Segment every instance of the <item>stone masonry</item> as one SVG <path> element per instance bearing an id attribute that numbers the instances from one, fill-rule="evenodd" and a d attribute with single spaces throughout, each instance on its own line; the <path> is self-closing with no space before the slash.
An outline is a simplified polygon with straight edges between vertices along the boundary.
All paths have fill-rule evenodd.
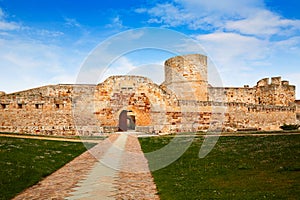
<path id="1" fill-rule="evenodd" d="M 290 85 L 288 81 L 282 81 L 280 77 L 266 78 L 261 80 L 253 87 L 246 86 L 234 88 L 226 87 L 213 87 L 208 83 L 207 72 L 207 57 L 197 54 L 178 56 L 168 59 L 165 63 L 165 81 L 159 86 L 146 77 L 136 76 L 114 76 L 110 77 L 98 85 L 70 85 L 64 84 L 50 85 L 10 94 L 0 93 L 0 132 L 12 132 L 51 135 L 91 135 L 106 132 L 114 132 L 120 130 L 134 129 L 138 131 L 153 133 L 168 133 L 215 130 L 231 131 L 244 130 L 278 130 L 283 123 L 292 124 L 299 123 L 300 114 L 299 101 L 295 101 L 295 86 Z"/>
<path id="2" fill-rule="evenodd" d="M 300 100 L 296 100 L 296 113 L 297 123 L 300 124 Z"/>

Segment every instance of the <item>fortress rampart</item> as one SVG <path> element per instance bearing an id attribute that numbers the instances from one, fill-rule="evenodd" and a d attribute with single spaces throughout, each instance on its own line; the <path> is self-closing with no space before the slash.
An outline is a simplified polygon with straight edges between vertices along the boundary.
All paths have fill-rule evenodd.
<path id="1" fill-rule="evenodd" d="M 65 84 L 45 86 L 24 91 L 8 94 L 0 91 L 0 131 L 50 135 L 91 135 L 106 132 L 133 129 L 137 131 L 156 133 L 162 132 L 166 133 L 200 131 L 220 129 L 226 131 L 249 130 L 278 130 L 282 124 L 293 124 L 299 122 L 300 114 L 300 103 L 295 100 L 295 86 L 290 85 L 288 81 L 282 81 L 280 77 L 266 78 L 261 80 L 253 87 L 246 86 L 234 88 L 228 87 L 213 87 L 208 84 L 207 77 L 207 60 L 205 55 L 194 54 L 170 58 L 165 63 L 165 82 L 159 86 L 147 78 L 139 76 L 114 76 L 110 77 L 98 85 L 69 85 Z"/>

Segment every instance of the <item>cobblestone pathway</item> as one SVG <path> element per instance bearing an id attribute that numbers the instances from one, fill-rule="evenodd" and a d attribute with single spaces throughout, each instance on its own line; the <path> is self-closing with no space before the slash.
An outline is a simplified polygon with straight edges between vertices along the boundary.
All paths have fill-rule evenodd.
<path id="1" fill-rule="evenodd" d="M 136 136 L 132 135 L 128 135 L 127 142 L 125 148 L 126 150 L 122 157 L 121 164 L 121 169 L 119 172 L 119 179 L 114 183 L 117 185 L 118 191 L 117 195 L 114 196 L 119 200 L 124 199 L 134 199 L 153 200 L 157 200 L 160 198 L 157 194 L 156 186 L 154 183 L 153 178 L 150 171 L 149 171 L 147 158 L 146 160 L 140 146 L 139 142 Z"/>
<path id="2" fill-rule="evenodd" d="M 142 152 L 136 136 L 128 134 L 113 134 L 107 139 L 101 142 L 90 150 L 75 159 L 37 184 L 26 190 L 13 199 L 68 199 L 72 200 L 77 199 L 99 199 L 103 200 L 118 199 L 159 199 L 153 179 L 148 167 L 147 161 Z"/>

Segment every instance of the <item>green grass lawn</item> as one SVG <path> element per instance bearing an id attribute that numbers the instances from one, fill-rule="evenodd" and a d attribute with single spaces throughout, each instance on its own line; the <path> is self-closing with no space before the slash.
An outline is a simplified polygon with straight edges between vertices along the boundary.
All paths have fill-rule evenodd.
<path id="1" fill-rule="evenodd" d="M 195 138 L 192 144 L 182 157 L 167 167 L 156 171 L 152 172 L 161 199 L 180 199 L 178 200 L 187 199 L 300 199 L 300 135 L 278 136 L 262 136 L 256 137 L 252 136 L 236 137 L 220 137 L 214 149 L 203 159 L 198 158 L 199 149 L 203 141 L 203 137 Z M 155 137 L 151 138 L 139 138 L 144 152 L 150 152 L 160 148 L 168 143 L 172 138 L 168 137 Z M 154 163 L 149 163 L 150 166 Z"/>
<path id="2" fill-rule="evenodd" d="M 4 137 L 0 137 L 0 199 L 10 199 L 20 192 L 27 188 L 58 169 L 71 160 L 85 151 L 86 151 L 86 147 L 82 143 L 76 142 L 68 142 L 44 140 L 26 139 Z M 85 144 L 86 146 L 90 147 L 96 144 Z"/>

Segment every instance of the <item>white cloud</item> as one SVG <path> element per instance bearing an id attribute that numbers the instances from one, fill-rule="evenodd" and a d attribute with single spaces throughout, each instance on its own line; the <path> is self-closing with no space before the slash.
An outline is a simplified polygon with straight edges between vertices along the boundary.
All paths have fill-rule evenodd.
<path id="1" fill-rule="evenodd" d="M 43 44 L 33 40 L 21 40 L 16 38 L 13 40 L 0 39 L 0 66 L 1 70 L 0 77 L 0 89 L 8 93 L 44 85 L 70 82 L 75 80 L 78 69 L 82 58 L 68 49 L 64 49 L 56 46 Z M 68 78 L 65 81 L 64 78 Z"/>
<path id="2" fill-rule="evenodd" d="M 150 17 L 149 23 L 160 23 L 168 27 L 173 27 L 185 25 L 192 29 L 207 29 L 211 28 L 220 27 L 224 25 L 224 21 L 231 19 L 239 19 L 243 17 L 247 17 L 253 14 L 257 9 L 257 7 L 263 7 L 263 4 L 261 0 L 238 1 L 234 0 L 221 1 L 217 0 L 204 1 L 194 0 L 177 0 L 172 3 L 167 3 L 159 4 L 149 9 L 140 8 L 135 10 L 135 12 L 140 13 L 148 13 Z"/>
<path id="3" fill-rule="evenodd" d="M 2 9 L 0 7 L 0 30 L 5 31 L 9 31 L 16 30 L 20 29 L 20 25 L 14 22 L 8 22 L 6 19 L 6 15 Z"/>
<path id="4" fill-rule="evenodd" d="M 136 12 L 139 13 L 147 13 L 151 16 L 149 20 L 148 19 L 148 23 L 153 23 L 162 24 L 164 28 L 165 27 L 175 27 L 185 25 L 192 29 L 205 28 L 209 23 L 208 21 L 204 22 L 204 21 L 208 19 L 201 19 L 200 15 L 196 13 L 189 12 L 189 11 L 185 9 L 170 3 L 167 3 L 163 4 L 158 4 L 154 7 L 149 9 L 137 9 Z"/>
<path id="5" fill-rule="evenodd" d="M 291 37 L 285 40 L 281 40 L 274 42 L 274 44 L 273 48 L 283 51 L 289 51 L 289 52 L 293 51 L 297 51 L 298 54 L 300 54 L 300 36 L 293 36 L 295 37 Z"/>
<path id="6" fill-rule="evenodd" d="M 255 61 L 263 59 L 268 56 L 269 50 L 269 46 L 268 41 L 260 40 L 254 37 L 244 36 L 234 33 L 217 32 L 215 33 L 195 36 L 196 38 L 204 47 L 210 55 L 213 61 L 219 66 L 225 69 L 231 69 L 234 63 L 239 63 L 239 68 L 246 68 L 250 67 L 248 64 L 249 61 Z"/>
<path id="7" fill-rule="evenodd" d="M 58 83 L 67 84 L 74 84 L 76 79 L 76 73 L 72 73 L 68 74 L 66 73 L 62 73 L 61 75 L 59 74 L 48 80 L 48 84 Z"/>
<path id="8" fill-rule="evenodd" d="M 147 9 L 145 8 L 138 8 L 134 10 L 134 12 L 139 13 L 146 13 L 147 11 Z"/>
<path id="9" fill-rule="evenodd" d="M 145 64 L 137 67 L 133 69 L 126 74 L 130 75 L 134 75 L 146 77 L 153 81 L 154 83 L 161 84 L 164 80 L 165 79 L 164 72 L 164 62 L 160 63 L 154 64 Z"/>
<path id="10" fill-rule="evenodd" d="M 4 17 L 4 13 L 1 7 L 0 9 L 0 19 Z"/>
<path id="11" fill-rule="evenodd" d="M 1 30 L 0 34 L 3 36 L 12 36 L 8 34 L 11 33 L 18 33 L 17 37 L 18 37 L 22 36 L 20 35 L 27 36 L 34 38 L 41 37 L 44 39 L 47 38 L 52 39 L 64 35 L 64 33 L 60 31 L 52 31 L 45 29 L 41 29 L 25 26 L 20 22 L 17 22 L 8 20 L 9 16 L 5 13 L 4 13 L 2 9 L 0 7 L 0 32 Z M 72 21 L 73 25 L 75 22 L 76 21 Z M 71 19 L 70 18 L 69 23 L 71 23 Z"/>
<path id="12" fill-rule="evenodd" d="M 203 1 L 199 0 L 175 0 L 175 2 L 180 3 L 178 4 L 183 5 L 184 8 L 190 12 L 197 13 L 201 16 L 202 15 L 203 16 L 211 14 L 222 16 L 227 16 L 236 17 L 236 18 L 250 15 L 252 12 L 258 8 L 260 8 L 264 7 L 264 4 L 262 0 L 248 0 L 244 1 L 236 0 L 228 0 L 224 1 L 216 0 Z"/>
<path id="13" fill-rule="evenodd" d="M 156 16 L 159 18 L 153 18 L 148 21 L 151 23 L 164 23 L 172 27 L 185 24 L 192 16 L 179 8 L 173 5 L 173 4 L 168 3 L 166 4 L 159 4 L 155 7 L 152 8 L 147 11 L 151 16 Z"/>
<path id="14" fill-rule="evenodd" d="M 136 67 L 129 59 L 124 56 L 122 56 L 116 60 L 109 66 L 108 67 L 101 77 L 100 82 L 104 81 L 107 78 L 114 75 L 124 75 L 128 74 L 128 73 L 136 68 Z"/>
<path id="15" fill-rule="evenodd" d="M 70 18 L 66 18 L 64 19 L 65 21 L 65 25 L 69 27 L 75 27 L 80 28 L 81 26 L 81 25 L 76 19 Z"/>
<path id="16" fill-rule="evenodd" d="M 117 16 L 111 19 L 111 23 L 106 25 L 106 28 L 109 28 L 122 29 L 127 27 L 123 25 L 123 22 L 120 18 L 120 16 Z"/>
<path id="17" fill-rule="evenodd" d="M 64 33 L 57 31 L 50 31 L 50 30 L 24 26 L 23 24 L 8 20 L 9 16 L 0 7 L 0 37 L 0 64 L 1 71 L 0 76 L 0 90 L 4 90 L 8 93 L 44 85 L 49 84 L 64 83 L 74 81 L 76 77 L 73 70 L 79 67 L 82 58 L 76 57 L 78 54 L 71 55 L 74 51 L 64 47 L 60 47 L 53 45 L 48 45 L 54 40 L 64 35 Z M 63 77 L 67 78 L 64 82 Z"/>
<path id="18" fill-rule="evenodd" d="M 192 0 L 175 0 L 175 2 L 171 3 L 156 4 L 154 7 L 147 9 L 142 8 L 134 10 L 138 13 L 145 13 L 149 14 L 150 18 L 147 22 L 160 24 L 165 27 L 171 27 L 186 26 L 190 29 L 195 30 L 201 29 L 206 30 L 222 30 L 239 32 L 243 34 L 260 36 L 283 35 L 291 34 L 300 30 L 300 20 L 296 20 L 286 19 L 279 15 L 266 9 L 262 0 L 250 0 L 246 1 L 230 0 L 223 1 L 215 0 L 206 1 Z"/>
<path id="19" fill-rule="evenodd" d="M 0 30 L 10 31 L 19 29 L 20 27 L 19 25 L 13 22 L 0 21 Z"/>
<path id="20" fill-rule="evenodd" d="M 297 99 L 300 99 L 300 73 L 287 73 L 286 75 L 285 73 L 284 79 L 289 80 L 290 84 L 292 85 L 296 85 L 296 95 Z"/>
<path id="21" fill-rule="evenodd" d="M 2 9 L 1 7 L 0 9 L 0 30 L 5 31 L 10 31 L 20 29 L 20 25 L 14 22 L 8 22 L 6 19 L 6 15 Z"/>
<path id="22" fill-rule="evenodd" d="M 273 35 L 285 35 L 290 34 L 294 31 L 296 30 L 300 30 L 300 20 L 294 20 L 284 19 L 278 15 L 267 10 L 261 10 L 259 11 L 254 13 L 254 15 L 250 16 L 247 18 L 241 20 L 231 21 L 227 21 L 225 25 L 226 30 L 230 30 L 237 31 L 244 34 L 261 35 L 266 35 L 264 36 Z"/>

